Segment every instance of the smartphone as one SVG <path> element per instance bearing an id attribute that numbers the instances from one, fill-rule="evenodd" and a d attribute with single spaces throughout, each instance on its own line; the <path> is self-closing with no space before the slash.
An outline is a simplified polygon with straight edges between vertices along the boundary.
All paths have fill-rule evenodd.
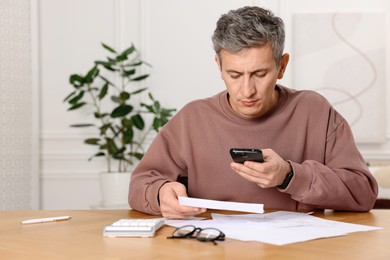
<path id="1" fill-rule="evenodd" d="M 231 156 L 234 162 L 239 163 L 243 163 L 246 161 L 264 162 L 262 151 L 260 149 L 246 148 L 231 148 L 230 151 Z"/>

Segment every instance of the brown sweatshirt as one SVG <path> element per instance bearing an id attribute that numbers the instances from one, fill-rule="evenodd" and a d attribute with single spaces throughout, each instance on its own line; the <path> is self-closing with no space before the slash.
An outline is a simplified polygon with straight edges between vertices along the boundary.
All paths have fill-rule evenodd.
<path id="1" fill-rule="evenodd" d="M 378 187 L 356 146 L 350 127 L 344 118 L 318 93 L 311 91 L 298 91 L 279 86 L 275 86 L 281 94 L 276 106 L 266 114 L 256 119 L 245 119 L 230 108 L 228 101 L 228 95 L 226 91 L 210 98 L 194 101 L 188 104 L 175 115 L 160 131 L 152 143 L 142 160 L 132 174 L 129 193 L 129 204 L 133 209 L 152 214 L 161 214 L 158 202 L 158 190 L 166 181 L 176 181 L 179 176 L 188 176 L 188 196 L 190 197 L 228 201 L 254 203 L 263 203 L 265 209 L 298 210 L 329 209 L 355 211 L 369 211 L 373 206 L 377 195 Z M 283 158 L 291 163 L 295 175 L 286 189 L 270 188 L 263 188 L 242 178 L 230 168 L 231 158 L 229 152 L 229 148 L 271 148 Z"/>

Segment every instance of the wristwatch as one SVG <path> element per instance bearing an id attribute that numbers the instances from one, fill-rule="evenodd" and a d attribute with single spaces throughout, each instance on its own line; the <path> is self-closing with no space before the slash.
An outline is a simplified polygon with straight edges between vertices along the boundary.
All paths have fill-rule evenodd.
<path id="1" fill-rule="evenodd" d="M 287 188 L 287 187 L 289 184 L 294 175 L 294 173 L 292 169 L 291 171 L 285 178 L 282 184 L 277 186 L 278 188 L 283 189 Z"/>

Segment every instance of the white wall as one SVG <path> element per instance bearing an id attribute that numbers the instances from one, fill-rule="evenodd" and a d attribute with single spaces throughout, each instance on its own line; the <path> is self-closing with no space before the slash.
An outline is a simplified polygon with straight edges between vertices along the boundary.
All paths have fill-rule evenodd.
<path id="1" fill-rule="evenodd" d="M 352 12 L 370 10 L 382 10 L 389 18 L 390 6 L 387 0 L 334 0 L 322 1 L 300 0 L 274 0 L 258 1 L 215 0 L 211 1 L 201 0 L 166 0 L 162 1 L 152 0 L 32 0 L 32 4 L 37 6 L 39 45 L 33 52 L 39 55 L 40 100 L 41 178 L 41 208 L 46 209 L 86 209 L 99 203 L 98 173 L 105 169 L 103 161 L 96 160 L 88 163 L 87 158 L 96 151 L 82 142 L 89 133 L 84 130 L 69 128 L 70 124 L 84 122 L 84 114 L 77 112 L 66 112 L 67 106 L 61 101 L 72 91 L 67 79 L 71 73 L 83 73 L 91 67 L 93 61 L 105 55 L 99 43 L 104 42 L 120 50 L 134 42 L 142 52 L 143 58 L 153 65 L 152 76 L 148 82 L 153 93 L 165 106 L 179 108 L 191 100 L 210 96 L 224 89 L 216 67 L 210 38 L 217 20 L 222 13 L 239 6 L 257 4 L 269 8 L 286 21 L 287 37 L 295 37 L 291 33 L 291 18 L 294 13 L 305 12 Z M 390 142 L 389 121 L 387 121 L 386 142 L 379 144 L 365 144 L 359 146 L 366 159 L 390 159 Z M 282 83 L 288 86 L 293 82 L 293 64 Z M 286 51 L 291 52 L 291 39 L 287 39 Z M 316 70 L 316 66 L 308 66 L 307 71 Z M 390 100 L 390 91 L 385 92 L 386 99 Z M 389 34 L 387 38 L 387 51 L 390 46 Z M 386 57 L 387 65 L 389 61 L 389 51 Z M 389 115 L 389 106 L 384 108 Z M 389 29 L 389 19 L 385 25 Z"/>

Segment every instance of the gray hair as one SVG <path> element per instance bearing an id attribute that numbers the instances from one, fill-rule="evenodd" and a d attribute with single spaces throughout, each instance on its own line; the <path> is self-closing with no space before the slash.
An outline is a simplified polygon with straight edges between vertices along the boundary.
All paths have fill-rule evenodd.
<path id="1" fill-rule="evenodd" d="M 227 14 L 223 14 L 217 22 L 216 28 L 212 37 L 215 52 L 221 60 L 220 53 L 222 48 L 231 53 L 237 53 L 243 49 L 258 46 L 263 46 L 267 44 L 271 44 L 273 52 L 273 56 L 277 65 L 278 65 L 283 53 L 285 37 L 284 24 L 282 19 L 274 15 L 271 11 L 255 6 L 248 6 L 229 11 Z"/>

